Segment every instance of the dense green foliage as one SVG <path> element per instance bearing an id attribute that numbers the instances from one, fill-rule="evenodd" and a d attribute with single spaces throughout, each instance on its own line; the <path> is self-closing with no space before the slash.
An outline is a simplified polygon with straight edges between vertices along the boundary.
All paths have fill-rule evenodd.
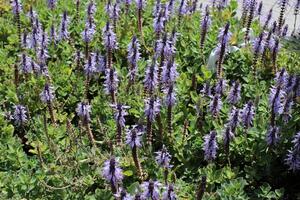
<path id="1" fill-rule="evenodd" d="M 139 157 L 146 180 L 155 179 L 163 183 L 164 171 L 155 162 L 154 152 L 159 151 L 163 142 L 172 156 L 172 167 L 169 172 L 169 181 L 174 183 L 178 199 L 194 199 L 203 174 L 207 176 L 207 188 L 203 198 L 212 200 L 223 199 L 283 199 L 296 199 L 299 195 L 299 172 L 289 171 L 284 161 L 289 150 L 292 146 L 292 138 L 300 129 L 300 111 L 299 100 L 294 105 L 291 120 L 287 123 L 280 121 L 281 137 L 279 144 L 271 148 L 267 146 L 266 135 L 271 115 L 268 103 L 269 89 L 274 82 L 270 58 L 267 56 L 265 63 L 258 62 L 258 78 L 254 79 L 251 66 L 253 57 L 252 47 L 250 43 L 243 46 L 244 36 L 240 20 L 236 13 L 238 2 L 233 1 L 222 11 L 212 11 L 212 25 L 209 31 L 203 52 L 199 51 L 201 11 L 184 16 L 179 27 L 175 16 L 166 26 L 167 32 L 171 32 L 175 26 L 178 34 L 175 58 L 179 75 L 176 81 L 177 99 L 172 118 L 173 132 L 170 136 L 167 130 L 167 108 L 162 106 L 161 115 L 164 134 L 163 140 L 159 141 L 159 125 L 155 121 L 153 129 L 155 140 L 153 147 L 147 146 L 144 138 L 142 147 L 139 151 Z M 79 48 L 83 53 L 85 47 L 80 34 L 84 28 L 87 1 L 82 0 L 80 7 L 80 22 L 75 21 L 76 9 L 73 0 L 58 1 L 57 9 L 49 10 L 45 1 L 23 1 L 23 11 L 21 15 L 21 30 L 30 32 L 30 23 L 27 14 L 30 4 L 37 11 L 40 21 L 49 33 L 52 22 L 59 27 L 62 12 L 66 9 L 70 17 L 70 40 L 48 45 L 50 58 L 46 61 L 55 91 L 54 109 L 57 125 L 52 125 L 47 107 L 40 99 L 40 94 L 47 80 L 44 76 L 24 75 L 20 74 L 18 89 L 16 90 L 14 65 L 19 63 L 18 35 L 15 21 L 9 4 L 0 3 L 0 160 L 0 199 L 114 199 L 110 187 L 102 176 L 103 164 L 112 154 L 119 158 L 124 177 L 122 186 L 133 195 L 139 187 L 139 178 L 131 154 L 131 149 L 125 143 L 120 146 L 115 145 L 116 125 L 111 107 L 110 96 L 104 93 L 104 74 L 99 74 L 91 80 L 88 96 L 91 100 L 92 111 L 91 118 L 91 128 L 96 141 L 96 147 L 91 146 L 87 135 L 75 111 L 77 104 L 84 99 L 85 77 L 82 69 L 77 69 L 74 60 L 75 51 Z M 200 94 L 203 84 L 210 80 L 212 84 L 216 83 L 215 70 L 207 65 L 209 56 L 217 44 L 217 35 L 226 22 L 230 22 L 232 35 L 230 45 L 237 49 L 227 54 L 224 63 L 224 77 L 228 80 L 239 80 L 242 85 L 242 99 L 236 106 L 240 108 L 251 99 L 257 102 L 254 124 L 248 131 L 238 126 L 235 137 L 230 144 L 230 155 L 226 156 L 223 145 L 222 134 L 231 108 L 224 96 L 223 106 L 219 115 L 215 118 L 207 111 L 210 99 Z M 114 53 L 113 62 L 120 80 L 117 96 L 118 102 L 130 106 L 126 120 L 126 126 L 137 124 L 145 124 L 143 79 L 147 63 L 153 55 L 156 36 L 153 29 L 152 11 L 155 1 L 148 1 L 143 14 L 143 37 L 138 35 L 141 45 L 141 59 L 138 63 L 138 75 L 136 83 L 128 92 L 127 88 L 128 80 L 127 47 L 133 35 L 138 33 L 135 5 L 131 5 L 128 17 L 122 12 L 116 31 L 119 48 Z M 89 47 L 94 51 L 99 50 L 105 56 L 105 49 L 102 42 L 102 30 L 107 20 L 104 1 L 97 1 L 96 22 L 96 34 Z M 299 74 L 299 55 L 290 51 L 283 46 L 280 50 L 277 61 L 278 68 L 285 67 L 290 74 Z M 204 159 L 203 145 L 204 136 L 212 130 L 217 130 L 219 147 L 216 160 L 208 164 Z M 26 106 L 29 112 L 29 122 L 19 128 L 6 116 L 13 112 L 13 106 L 21 103 Z M 253 36 L 259 35 L 261 28 L 257 19 L 252 24 Z M 192 76 L 196 74 L 197 89 L 192 88 Z M 36 54 L 31 50 L 27 50 L 28 54 L 34 58 Z M 202 116 L 197 113 L 196 107 L 200 109 Z"/>

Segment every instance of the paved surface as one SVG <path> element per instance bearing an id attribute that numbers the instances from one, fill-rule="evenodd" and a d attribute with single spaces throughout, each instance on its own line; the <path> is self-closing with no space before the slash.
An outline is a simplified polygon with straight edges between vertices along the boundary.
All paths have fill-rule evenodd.
<path id="1" fill-rule="evenodd" d="M 273 21 L 278 19 L 280 11 L 280 7 L 275 3 L 279 0 L 262 0 L 263 2 L 263 16 L 266 16 L 270 9 L 273 7 Z M 285 14 L 286 20 L 286 24 L 290 25 L 289 26 L 289 31 L 290 33 L 293 29 L 294 25 L 294 14 L 293 16 L 294 11 L 292 7 L 295 3 L 298 0 L 290 0 L 290 5 L 286 11 L 286 16 Z M 238 0 L 239 6 L 238 14 L 242 13 L 241 12 L 242 0 Z M 211 0 L 200 0 L 200 2 L 204 3 L 204 5 L 208 4 L 213 1 Z M 298 28 L 300 24 L 300 15 L 298 21 L 296 28 L 298 29 Z M 257 1 L 260 2 L 259 0 Z"/>

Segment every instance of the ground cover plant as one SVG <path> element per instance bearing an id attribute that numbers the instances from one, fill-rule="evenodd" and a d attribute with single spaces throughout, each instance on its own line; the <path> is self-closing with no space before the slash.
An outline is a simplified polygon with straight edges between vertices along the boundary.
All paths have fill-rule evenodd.
<path id="1" fill-rule="evenodd" d="M 300 197 L 300 61 L 298 53 L 287 48 L 284 41 L 297 35 L 297 28 L 285 26 L 285 13 L 287 9 L 293 9 L 297 21 L 300 1 L 280 0 L 277 4 L 281 10 L 279 18 L 274 18 L 271 11 L 263 12 L 263 3 L 255 0 L 244 0 L 241 16 L 237 15 L 238 1 L 217 0 L 201 3 L 196 0 L 137 1 L 63 0 L 13 0 L 0 2 L 0 75 L 0 199 L 137 199 L 165 200 L 186 199 L 296 199 Z"/>

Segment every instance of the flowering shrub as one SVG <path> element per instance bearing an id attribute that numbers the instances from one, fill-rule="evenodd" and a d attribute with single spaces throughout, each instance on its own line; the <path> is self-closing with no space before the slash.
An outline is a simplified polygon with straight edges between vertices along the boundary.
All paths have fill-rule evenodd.
<path id="1" fill-rule="evenodd" d="M 244 0 L 241 17 L 236 14 L 238 5 L 236 1 L 213 0 L 203 4 L 196 0 L 138 1 L 112 1 L 104 2 L 90 0 L 62 1 L 31 1 L 11 0 L 11 5 L 0 7 L 0 39 L 1 43 L 0 62 L 0 199 L 106 199 L 128 200 L 223 199 L 299 199 L 300 159 L 300 61 L 297 53 L 291 51 L 285 43 L 297 30 L 289 31 L 284 19 L 287 8 L 292 8 L 297 19 L 300 3 L 284 0 L 279 1 L 280 15 L 278 19 L 274 18 L 271 10 L 265 13 L 263 3 L 256 0 Z"/>

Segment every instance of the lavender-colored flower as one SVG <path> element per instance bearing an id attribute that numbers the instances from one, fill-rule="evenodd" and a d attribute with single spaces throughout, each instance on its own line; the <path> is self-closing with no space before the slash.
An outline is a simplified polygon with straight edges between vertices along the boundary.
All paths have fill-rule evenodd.
<path id="1" fill-rule="evenodd" d="M 204 154 L 204 159 L 207 161 L 211 161 L 215 159 L 216 157 L 218 146 L 217 141 L 217 137 L 216 139 L 217 134 L 216 131 L 211 131 L 210 134 L 205 135 L 204 140 L 203 146 Z"/>
<path id="2" fill-rule="evenodd" d="M 91 53 L 85 63 L 84 68 L 85 75 L 89 78 L 96 72 L 96 68 L 95 66 L 96 64 L 94 58 L 93 60 L 94 55 L 95 54 Z"/>
<path id="3" fill-rule="evenodd" d="M 228 153 L 230 141 L 234 138 L 234 133 L 232 131 L 232 127 L 231 129 L 230 125 L 227 124 L 223 132 L 223 143 L 224 141 L 225 148 L 227 152 Z"/>
<path id="4" fill-rule="evenodd" d="M 295 171 L 300 169 L 300 153 L 297 151 L 293 150 L 289 150 L 287 156 L 285 160 L 285 163 L 289 166 L 289 170 Z"/>
<path id="5" fill-rule="evenodd" d="M 211 25 L 211 19 L 209 11 L 209 7 L 207 6 L 205 10 L 206 10 L 206 11 L 203 17 L 202 16 L 201 27 L 201 34 L 200 45 L 201 49 L 203 49 L 205 41 L 206 36 L 209 29 Z"/>
<path id="6" fill-rule="evenodd" d="M 286 82 L 285 87 L 284 89 L 286 94 L 288 95 L 292 93 L 294 88 L 295 87 L 297 78 L 296 75 L 289 75 Z"/>
<path id="7" fill-rule="evenodd" d="M 145 114 L 150 121 L 152 122 L 154 121 L 156 116 L 160 111 L 160 102 L 159 100 L 152 97 L 151 98 L 147 98 L 145 101 Z"/>
<path id="8" fill-rule="evenodd" d="M 32 6 L 30 6 L 30 9 L 27 15 L 29 17 L 31 26 L 33 29 L 35 25 L 36 26 L 37 26 L 36 21 L 37 17 L 38 18 L 37 14 L 35 10 L 34 11 Z"/>
<path id="9" fill-rule="evenodd" d="M 178 77 L 178 73 L 176 69 L 176 65 L 177 66 L 174 60 L 174 58 L 173 58 L 169 60 L 164 62 L 163 70 L 162 75 L 163 75 L 162 78 L 162 82 L 165 84 L 171 84 L 175 82 L 177 77 Z"/>
<path id="10" fill-rule="evenodd" d="M 52 86 L 51 86 L 47 83 L 46 82 L 44 89 L 40 94 L 40 97 L 42 102 L 47 103 L 52 102 L 52 101 L 54 98 L 54 90 Z"/>
<path id="11" fill-rule="evenodd" d="M 292 117 L 291 112 L 293 104 L 293 96 L 294 95 L 290 94 L 285 98 L 283 105 L 283 109 L 282 118 L 285 123 L 287 123 Z"/>
<path id="12" fill-rule="evenodd" d="M 117 72 L 112 68 L 110 69 L 106 69 L 106 73 L 105 74 L 106 76 L 104 84 L 105 88 L 105 92 L 108 94 L 111 94 L 112 92 L 116 92 L 118 85 L 119 80 L 117 74 Z"/>
<path id="13" fill-rule="evenodd" d="M 156 162 L 160 167 L 165 168 L 171 168 L 172 166 L 170 164 L 171 159 L 171 155 L 168 152 L 165 146 L 163 146 L 162 150 L 154 153 L 156 154 L 155 158 Z"/>
<path id="14" fill-rule="evenodd" d="M 288 32 L 288 27 L 289 29 L 288 25 L 285 25 L 285 26 L 282 31 L 281 36 L 284 37 L 286 36 Z"/>
<path id="15" fill-rule="evenodd" d="M 213 116 L 217 116 L 219 113 L 222 107 L 222 103 L 223 105 L 220 94 L 215 94 L 215 95 L 211 97 L 211 101 L 209 105 L 209 110 Z"/>
<path id="16" fill-rule="evenodd" d="M 103 29 L 103 41 L 104 41 L 103 43 L 107 50 L 113 50 L 117 49 L 117 42 L 115 33 L 114 33 L 112 28 L 109 22 L 107 22 L 105 27 Z"/>
<path id="17" fill-rule="evenodd" d="M 22 10 L 22 6 L 20 2 L 20 0 L 11 0 L 11 4 L 12 10 L 14 15 L 19 15 Z"/>
<path id="18" fill-rule="evenodd" d="M 126 138 L 126 144 L 127 144 L 132 148 L 137 147 L 141 147 L 142 145 L 142 143 L 141 142 L 143 133 L 136 125 L 131 128 L 131 129 L 127 131 Z"/>
<path id="19" fill-rule="evenodd" d="M 169 18 L 168 19 L 174 14 L 174 8 L 175 0 L 169 0 L 169 3 L 167 5 L 167 9 Z"/>
<path id="20" fill-rule="evenodd" d="M 280 130 L 279 127 L 275 126 L 270 126 L 267 132 L 266 139 L 266 143 L 267 141 L 268 146 L 276 146 L 278 143 L 280 139 L 279 130 Z"/>
<path id="21" fill-rule="evenodd" d="M 29 57 L 24 53 L 23 52 L 20 56 L 20 71 L 25 74 L 31 73 L 32 72 L 31 63 L 31 58 Z"/>
<path id="22" fill-rule="evenodd" d="M 163 192 L 162 197 L 163 195 L 162 200 L 177 200 L 177 197 L 174 190 L 175 190 L 174 187 L 174 185 L 173 184 L 169 184 L 166 188 L 167 189 Z"/>
<path id="23" fill-rule="evenodd" d="M 22 35 L 22 41 L 21 42 L 22 48 L 26 48 L 26 49 L 30 48 L 30 40 L 26 31 L 24 31 Z"/>
<path id="24" fill-rule="evenodd" d="M 142 0 L 136 0 L 136 5 L 139 10 L 143 10 L 144 6 L 145 8 L 146 1 Z"/>
<path id="25" fill-rule="evenodd" d="M 173 84 L 169 84 L 165 90 L 164 88 L 165 97 L 165 101 L 167 106 L 170 107 L 174 106 L 176 102 L 176 95 Z"/>
<path id="26" fill-rule="evenodd" d="M 41 72 L 44 76 L 48 77 L 49 76 L 49 72 L 48 67 L 45 63 L 40 63 L 39 67 L 40 71 L 40 74 Z"/>
<path id="27" fill-rule="evenodd" d="M 296 76 L 295 85 L 293 90 L 295 98 L 296 97 L 300 97 L 300 76 Z"/>
<path id="28" fill-rule="evenodd" d="M 140 54 L 139 49 L 140 51 L 140 45 L 138 40 L 136 36 L 133 36 L 132 40 L 128 46 L 128 52 L 127 59 L 130 66 L 129 73 L 129 78 L 131 82 L 133 82 L 136 76 L 138 68 L 137 63 L 140 59 Z"/>
<path id="29" fill-rule="evenodd" d="M 120 8 L 119 1 L 116 1 L 112 8 L 112 12 L 110 12 L 110 17 L 115 23 L 120 17 L 120 13 L 121 9 Z"/>
<path id="30" fill-rule="evenodd" d="M 222 43 L 228 44 L 229 40 L 231 39 L 232 33 L 229 31 L 230 25 L 231 24 L 227 23 L 224 28 L 220 29 L 218 37 L 218 38 L 219 43 L 223 44 Z"/>
<path id="31" fill-rule="evenodd" d="M 244 105 L 243 109 L 241 111 L 240 115 L 240 119 L 243 125 L 246 129 L 252 126 L 253 125 L 253 121 L 255 113 L 255 108 L 252 101 L 248 101 L 248 103 Z"/>
<path id="32" fill-rule="evenodd" d="M 174 55 L 175 57 L 176 49 L 176 35 L 177 35 L 175 31 L 169 36 L 169 37 L 165 44 L 163 48 L 163 55 L 166 60 L 170 60 Z"/>
<path id="33" fill-rule="evenodd" d="M 113 108 L 114 112 L 114 118 L 120 127 L 125 127 L 125 116 L 128 115 L 127 109 L 131 108 L 128 106 L 123 105 L 119 104 L 112 104 L 111 107 Z"/>
<path id="34" fill-rule="evenodd" d="M 93 58 L 92 58 L 95 64 L 96 72 L 105 72 L 106 65 L 106 61 L 104 56 L 101 55 L 99 51 L 97 51 L 91 55 L 93 55 Z"/>
<path id="35" fill-rule="evenodd" d="M 46 31 L 42 31 L 40 35 L 39 42 L 38 55 L 38 59 L 40 62 L 44 62 L 44 64 L 49 57 L 47 47 L 49 42 L 48 38 L 47 33 Z"/>
<path id="36" fill-rule="evenodd" d="M 21 105 L 15 105 L 14 108 L 13 118 L 14 122 L 17 126 L 21 126 L 26 123 L 27 123 L 28 120 L 26 112 L 27 114 L 27 112 L 25 107 Z"/>
<path id="37" fill-rule="evenodd" d="M 280 86 L 275 87 L 273 86 L 270 90 L 269 100 L 269 104 L 271 108 L 273 113 L 278 115 L 282 114 L 283 110 L 283 104 L 285 97 L 285 93 L 281 88 Z"/>
<path id="38" fill-rule="evenodd" d="M 236 129 L 240 122 L 239 116 L 240 110 L 234 107 L 231 110 L 228 122 L 228 126 L 230 126 L 233 133 L 234 133 Z"/>
<path id="39" fill-rule="evenodd" d="M 50 42 L 55 43 L 56 43 L 57 37 L 55 27 L 52 23 L 50 30 Z"/>
<path id="40" fill-rule="evenodd" d="M 108 160 L 104 162 L 104 165 L 102 173 L 103 176 L 106 180 L 108 182 L 114 186 L 115 187 L 117 187 L 117 184 L 123 180 L 123 177 L 122 170 L 119 165 L 118 159 L 113 157 Z"/>
<path id="41" fill-rule="evenodd" d="M 64 40 L 69 38 L 69 33 L 68 28 L 70 21 L 69 17 L 67 15 L 67 11 L 64 11 L 62 17 L 61 23 L 60 25 L 60 29 L 59 40 Z"/>
<path id="42" fill-rule="evenodd" d="M 236 81 L 233 83 L 228 96 L 227 98 L 229 103 L 234 105 L 235 104 L 239 102 L 241 98 L 241 83 L 240 85 L 239 81 Z"/>
<path id="43" fill-rule="evenodd" d="M 92 41 L 93 37 L 96 32 L 95 28 L 96 28 L 95 24 L 93 23 L 86 22 L 90 24 L 86 24 L 86 26 L 84 30 L 81 34 L 82 34 L 82 38 L 85 43 L 90 43 Z"/>
<path id="44" fill-rule="evenodd" d="M 283 68 L 278 72 L 276 74 L 275 80 L 276 86 L 281 86 L 283 88 L 286 86 L 287 82 L 289 76 L 285 68 Z"/>
<path id="45" fill-rule="evenodd" d="M 185 15 L 187 13 L 188 9 L 187 8 L 187 4 L 186 0 L 181 0 L 180 3 L 178 11 L 178 15 L 181 16 Z"/>
<path id="46" fill-rule="evenodd" d="M 152 14 L 154 18 L 156 17 L 160 14 L 161 8 L 161 1 L 160 0 L 156 0 L 155 3 L 154 7 L 153 5 L 153 10 Z"/>
<path id="47" fill-rule="evenodd" d="M 215 93 L 221 95 L 219 96 L 223 96 L 226 90 L 227 82 L 227 81 L 221 78 L 220 78 L 217 83 L 215 87 Z"/>
<path id="48" fill-rule="evenodd" d="M 294 146 L 295 151 L 298 151 L 300 154 L 300 132 L 298 132 L 294 137 L 292 141 L 292 142 Z"/>
<path id="49" fill-rule="evenodd" d="M 263 30 L 265 30 L 269 25 L 270 21 L 272 18 L 273 9 L 270 9 L 266 17 L 265 18 L 263 25 Z"/>
<path id="50" fill-rule="evenodd" d="M 200 92 L 202 94 L 206 96 L 211 96 L 211 87 L 209 82 L 207 81 L 203 86 L 203 87 Z"/>
<path id="51" fill-rule="evenodd" d="M 41 73 L 42 71 L 41 72 L 41 68 L 32 58 L 30 62 L 30 67 L 34 73 L 35 72 L 37 74 Z"/>
<path id="52" fill-rule="evenodd" d="M 260 33 L 259 37 L 254 40 L 253 43 L 253 51 L 255 55 L 256 56 L 257 56 L 263 53 L 264 45 L 264 35 L 265 35 L 263 31 L 262 33 Z"/>
<path id="53" fill-rule="evenodd" d="M 264 1 L 260 1 L 260 3 L 258 5 L 257 9 L 257 13 L 256 13 L 258 17 L 259 15 L 259 18 L 262 14 L 263 2 Z"/>
<path id="54" fill-rule="evenodd" d="M 146 182 L 143 182 L 141 185 L 141 186 L 143 190 L 144 191 L 142 195 L 143 199 L 148 200 L 158 200 L 160 199 L 159 188 L 161 185 L 158 181 L 154 181 L 150 180 Z"/>
<path id="55" fill-rule="evenodd" d="M 86 123 L 90 121 L 91 105 L 88 104 L 84 102 L 81 102 L 77 104 L 76 112 L 79 117 L 85 122 L 83 123 Z"/>
<path id="56" fill-rule="evenodd" d="M 124 188 L 120 188 L 117 194 L 114 194 L 114 197 L 119 200 L 133 200 L 133 197 L 129 194 L 128 194 Z"/>
<path id="57" fill-rule="evenodd" d="M 163 11 L 160 11 L 158 15 L 154 18 L 154 22 L 153 24 L 154 30 L 157 34 L 161 33 L 164 29 L 164 23 L 165 19 L 163 15 Z"/>
<path id="58" fill-rule="evenodd" d="M 157 68 L 157 64 L 154 60 L 152 63 L 149 63 L 147 68 L 146 71 L 144 82 L 144 87 L 150 91 L 155 91 L 153 90 L 157 87 L 158 79 Z"/>
<path id="59" fill-rule="evenodd" d="M 48 8 L 52 10 L 55 8 L 57 2 L 55 1 L 57 0 L 48 0 Z"/>
<path id="60" fill-rule="evenodd" d="M 108 0 L 107 4 L 105 6 L 105 10 L 108 16 L 110 16 L 112 12 L 113 7 L 112 4 L 111 0 Z"/>

